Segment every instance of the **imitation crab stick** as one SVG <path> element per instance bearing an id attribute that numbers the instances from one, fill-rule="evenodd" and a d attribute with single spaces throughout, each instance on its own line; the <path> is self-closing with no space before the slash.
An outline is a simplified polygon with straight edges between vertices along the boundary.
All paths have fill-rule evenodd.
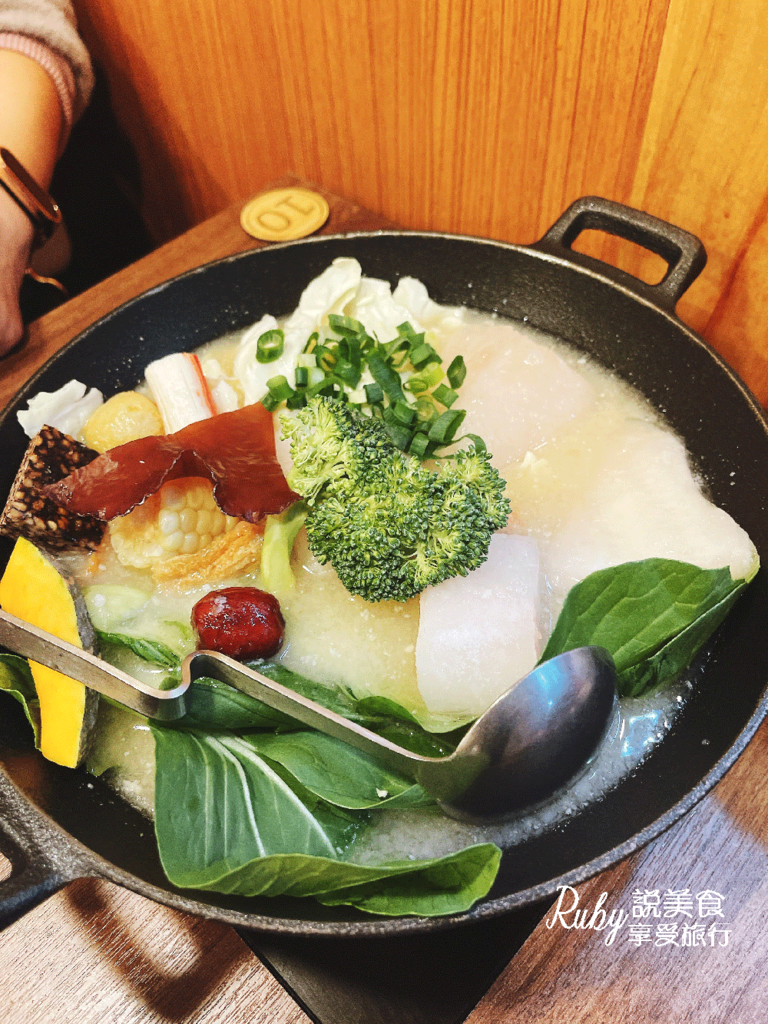
<path id="1" fill-rule="evenodd" d="M 166 433 L 173 433 L 192 423 L 211 417 L 218 412 L 197 356 L 189 353 L 174 353 L 148 364 L 146 371 L 146 379 L 163 420 Z"/>

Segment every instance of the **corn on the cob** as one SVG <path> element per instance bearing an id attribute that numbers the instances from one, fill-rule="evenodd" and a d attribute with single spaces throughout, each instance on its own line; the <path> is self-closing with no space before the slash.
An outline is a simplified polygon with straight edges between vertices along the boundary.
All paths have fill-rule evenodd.
<path id="1" fill-rule="evenodd" d="M 153 578 L 160 584 L 171 583 L 186 585 L 212 584 L 231 579 L 260 564 L 263 541 L 263 525 L 239 520 L 232 529 L 214 538 L 211 543 L 194 554 L 174 556 L 154 563 L 151 570 Z"/>
<path id="2" fill-rule="evenodd" d="M 215 503 L 210 482 L 204 478 L 192 477 L 172 480 L 130 512 L 113 520 L 110 525 L 110 539 L 118 559 L 123 565 L 145 569 L 160 560 L 183 554 L 193 554 L 209 545 L 214 538 L 231 530 L 239 522 L 236 518 L 224 515 Z"/>

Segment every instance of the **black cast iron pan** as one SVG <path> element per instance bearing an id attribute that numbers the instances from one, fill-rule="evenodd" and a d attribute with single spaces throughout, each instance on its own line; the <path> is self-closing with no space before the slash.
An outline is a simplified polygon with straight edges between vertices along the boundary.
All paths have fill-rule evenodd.
<path id="1" fill-rule="evenodd" d="M 74 376 L 108 394 L 136 385 L 149 361 L 170 352 L 191 349 L 226 332 L 249 325 L 266 312 L 285 315 L 294 308 L 305 285 L 339 255 L 357 257 L 366 275 L 391 279 L 411 274 L 425 283 L 432 298 L 516 318 L 564 338 L 639 388 L 682 436 L 714 499 L 747 530 L 768 565 L 768 437 L 762 412 L 745 387 L 706 344 L 675 317 L 675 304 L 703 267 L 706 258 L 701 243 L 691 235 L 641 213 L 604 200 L 587 198 L 572 205 L 540 242 L 527 248 L 457 236 L 389 232 L 318 238 L 251 252 L 211 264 L 163 284 L 100 320 L 60 352 L 30 382 L 0 422 L 0 493 L 7 494 L 27 443 L 14 414 L 37 390 L 53 391 Z M 245 899 L 174 890 L 163 877 L 149 824 L 96 779 L 43 761 L 32 748 L 28 728 L 14 701 L 3 700 L 0 714 L 0 848 L 15 866 L 11 878 L 0 885 L 0 921 L 8 922 L 77 876 L 101 876 L 183 910 L 271 933 L 362 936 L 425 931 L 492 916 L 535 901 L 601 871 L 651 840 L 685 813 L 720 779 L 744 748 L 766 713 L 768 670 L 768 583 L 763 569 L 718 633 L 694 692 L 672 730 L 644 763 L 602 800 L 551 831 L 506 852 L 498 879 L 489 897 L 466 915 L 439 919 L 373 919 L 354 912 L 289 898 Z M 652 286 L 573 251 L 570 244 L 587 227 L 626 237 L 663 256 L 670 268 L 662 283 Z M 11 546 L 0 547 L 3 562 Z"/>

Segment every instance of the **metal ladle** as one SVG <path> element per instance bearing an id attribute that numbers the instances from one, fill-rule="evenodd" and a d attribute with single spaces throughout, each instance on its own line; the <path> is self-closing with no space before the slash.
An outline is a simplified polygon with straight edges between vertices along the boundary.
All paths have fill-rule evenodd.
<path id="1" fill-rule="evenodd" d="M 473 723 L 451 755 L 439 758 L 419 756 L 350 721 L 228 657 L 213 651 L 196 651 L 182 662 L 182 684 L 171 690 L 159 690 L 136 679 L 92 655 L 0 610 L 0 645 L 72 677 L 145 716 L 168 721 L 182 717 L 185 712 L 185 694 L 191 683 L 200 677 L 215 678 L 316 729 L 351 744 L 419 783 L 453 817 L 471 821 L 498 820 L 549 798 L 577 775 L 595 752 L 609 725 L 616 699 L 616 674 L 611 656 L 600 647 L 580 647 L 544 662 L 519 680 Z"/>

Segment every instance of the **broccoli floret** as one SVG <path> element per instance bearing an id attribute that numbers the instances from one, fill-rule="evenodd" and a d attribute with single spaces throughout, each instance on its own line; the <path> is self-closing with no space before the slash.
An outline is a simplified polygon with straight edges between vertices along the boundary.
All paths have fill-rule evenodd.
<path id="1" fill-rule="evenodd" d="M 450 577 L 466 574 L 486 561 L 491 535 L 506 524 L 510 509 L 504 493 L 505 482 L 490 464 L 490 454 L 473 447 L 444 459 L 435 471 L 395 447 L 381 421 L 357 412 L 341 401 L 319 396 L 292 415 L 282 417 L 283 435 L 290 439 L 293 468 L 287 480 L 292 489 L 309 500 L 306 528 L 309 546 L 321 564 L 330 562 L 347 590 L 370 601 L 389 600 L 403 601 Z"/>

